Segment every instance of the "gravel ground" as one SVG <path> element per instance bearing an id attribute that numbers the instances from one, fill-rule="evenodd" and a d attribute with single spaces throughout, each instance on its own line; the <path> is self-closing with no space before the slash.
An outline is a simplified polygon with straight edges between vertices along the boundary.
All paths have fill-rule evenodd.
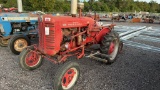
<path id="1" fill-rule="evenodd" d="M 124 45 L 123 51 L 119 55 L 116 62 L 110 65 L 107 65 L 89 58 L 83 58 L 77 61 L 80 65 L 81 74 L 79 79 L 75 87 L 74 86 L 74 90 L 159 90 L 160 88 L 160 53 L 150 52 L 152 51 L 147 51 Z M 7 47 L 0 47 L 0 90 L 52 90 L 53 81 L 53 77 L 56 71 L 59 66 L 52 63 L 46 60 L 44 60 L 43 65 L 39 68 L 33 71 L 27 71 L 23 70 L 19 67 L 18 60 L 18 56 L 11 54 Z M 145 23 L 134 23 L 114 22 L 118 25 L 124 25 L 128 26 L 141 25 L 141 26 L 146 25 Z M 147 27 L 148 26 L 152 26 L 160 28 L 160 24 L 147 24 Z M 76 59 L 74 58 L 69 58 L 72 59 Z"/>

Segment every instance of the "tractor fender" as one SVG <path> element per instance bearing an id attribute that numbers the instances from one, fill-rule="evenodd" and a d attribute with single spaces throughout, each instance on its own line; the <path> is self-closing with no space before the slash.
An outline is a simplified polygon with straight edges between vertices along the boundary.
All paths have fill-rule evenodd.
<path id="1" fill-rule="evenodd" d="M 96 35 L 96 40 L 98 44 L 102 39 L 104 35 L 106 35 L 107 32 L 108 34 L 111 30 L 112 29 L 106 27 L 104 28 Z"/>

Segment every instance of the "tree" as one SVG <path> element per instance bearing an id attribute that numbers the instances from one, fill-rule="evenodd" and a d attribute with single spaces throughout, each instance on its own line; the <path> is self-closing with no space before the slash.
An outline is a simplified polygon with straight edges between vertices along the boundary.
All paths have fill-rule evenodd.
<path id="1" fill-rule="evenodd" d="M 54 3 L 55 5 L 55 0 L 29 0 L 30 4 L 31 2 L 31 6 L 32 6 L 34 10 L 41 10 L 46 12 L 50 12 L 53 11 Z"/>
<path id="2" fill-rule="evenodd" d="M 110 10 L 108 6 L 109 5 L 107 5 L 104 3 L 102 3 L 101 7 L 101 11 L 109 12 Z"/>
<path id="3" fill-rule="evenodd" d="M 156 2 L 152 0 L 149 4 L 150 6 L 150 10 L 148 11 L 153 12 L 158 12 L 158 8 L 157 10 L 158 4 Z"/>
<path id="4" fill-rule="evenodd" d="M 57 0 L 55 3 L 54 7 L 54 11 L 57 11 L 62 12 L 63 10 L 62 5 L 63 7 L 63 1 L 59 1 Z"/>
<path id="5" fill-rule="evenodd" d="M 7 0 L 0 0 L 0 3 L 3 4 L 7 3 Z"/>
<path id="6" fill-rule="evenodd" d="M 30 0 L 22 0 L 23 8 L 24 11 L 30 11 L 34 10 L 32 6 L 32 3 L 28 1 Z"/>
<path id="7" fill-rule="evenodd" d="M 88 2 L 84 1 L 84 11 L 87 12 L 90 10 L 90 6 Z"/>
<path id="8" fill-rule="evenodd" d="M 160 4 L 152 0 L 152 1 L 148 3 L 144 1 L 125 0 L 124 0 L 84 0 L 84 11 L 87 12 L 90 10 L 95 11 L 99 11 L 112 12 L 110 11 L 119 12 L 128 12 L 141 11 L 156 12 L 160 12 Z M 33 11 L 40 10 L 46 12 L 70 12 L 70 0 L 22 0 L 23 4 L 23 9 L 27 11 Z M 13 7 L 17 7 L 17 0 L 0 0 L 0 4 L 3 4 L 3 7 L 8 8 Z"/>
<path id="9" fill-rule="evenodd" d="M 17 7 L 17 0 L 7 0 L 7 2 L 4 0 L 2 1 L 7 3 L 3 5 L 5 6 L 3 7 L 9 7 L 7 8 L 13 7 Z"/>
<path id="10" fill-rule="evenodd" d="M 88 1 L 89 5 L 89 10 L 91 10 L 92 11 L 94 7 L 93 8 L 94 2 L 96 0 L 90 0 Z"/>

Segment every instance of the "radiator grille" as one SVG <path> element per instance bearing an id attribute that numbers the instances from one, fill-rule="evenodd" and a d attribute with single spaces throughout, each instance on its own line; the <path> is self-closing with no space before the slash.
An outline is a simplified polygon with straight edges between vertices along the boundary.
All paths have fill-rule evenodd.
<path id="1" fill-rule="evenodd" d="M 46 36 L 46 49 L 54 49 L 54 45 L 51 44 L 55 43 L 54 37 L 55 35 L 54 30 L 50 30 L 49 33 L 50 34 Z"/>
<path id="2" fill-rule="evenodd" d="M 39 27 L 39 47 L 40 49 L 43 53 L 47 54 L 48 50 L 54 50 L 55 46 L 54 48 L 55 39 L 54 41 L 55 35 L 54 24 L 48 24 L 50 25 L 42 23 Z M 49 35 L 45 35 L 45 27 L 49 27 Z"/>

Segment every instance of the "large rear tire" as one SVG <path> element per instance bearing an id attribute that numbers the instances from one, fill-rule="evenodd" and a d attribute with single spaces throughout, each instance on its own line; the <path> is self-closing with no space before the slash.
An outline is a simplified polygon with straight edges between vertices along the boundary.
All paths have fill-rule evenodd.
<path id="1" fill-rule="evenodd" d="M 112 63 L 116 60 L 117 54 L 118 56 L 120 42 L 118 33 L 117 33 L 113 31 L 111 31 L 111 32 L 106 34 L 103 38 L 100 45 L 100 50 L 102 54 L 105 54 L 110 56 L 111 57 L 107 58 L 104 59 L 107 59 L 109 61 L 107 63 L 111 64 Z M 102 58 L 104 58 L 104 57 L 102 55 Z"/>
<path id="2" fill-rule="evenodd" d="M 28 37 L 23 35 L 15 35 L 14 37 L 13 35 L 9 42 L 9 45 L 8 46 L 12 53 L 17 54 L 15 55 L 19 55 L 22 50 L 31 44 L 31 43 Z"/>
<path id="3" fill-rule="evenodd" d="M 39 68 L 42 64 L 42 60 L 43 62 L 42 56 L 37 53 L 38 52 L 32 51 L 34 49 L 33 46 L 31 46 L 25 49 L 22 49 L 24 50 L 20 53 L 19 58 L 19 63 L 22 68 L 26 70 L 33 70 Z"/>
<path id="4" fill-rule="evenodd" d="M 59 69 L 55 75 L 54 80 L 54 90 L 72 90 L 79 77 L 80 73 L 80 71 L 78 63 L 71 61 L 69 62 L 63 63 L 65 64 L 61 67 Z"/>

